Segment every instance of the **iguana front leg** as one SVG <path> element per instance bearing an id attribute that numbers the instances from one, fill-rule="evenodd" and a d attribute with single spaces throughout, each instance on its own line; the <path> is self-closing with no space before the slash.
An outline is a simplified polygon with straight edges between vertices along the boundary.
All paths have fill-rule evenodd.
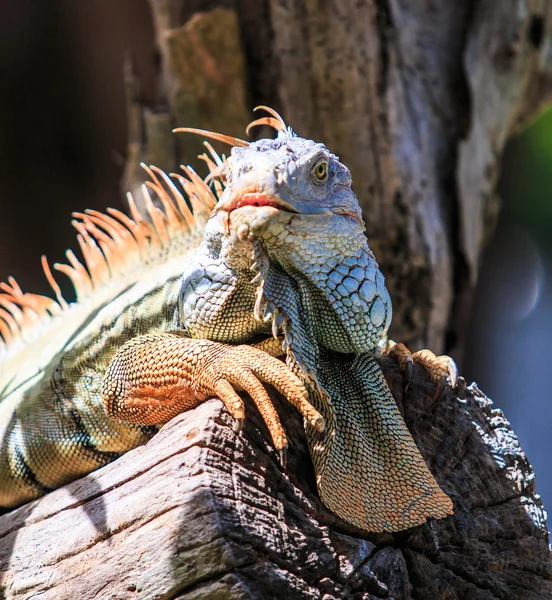
<path id="1" fill-rule="evenodd" d="M 282 452 L 287 446 L 287 439 L 276 411 L 263 385 L 267 383 L 275 387 L 302 415 L 318 431 L 324 431 L 324 419 L 308 401 L 308 394 L 302 382 L 280 360 L 257 348 L 245 345 L 236 346 L 205 340 L 189 339 L 176 332 L 156 335 L 145 335 L 129 341 L 118 350 L 104 378 L 102 390 L 104 405 L 109 415 L 120 420 L 142 425 L 163 424 L 179 413 L 192 409 L 208 398 L 219 397 L 236 421 L 236 429 L 240 430 L 245 414 L 244 403 L 235 390 L 244 390 L 251 396 L 267 425 L 276 449 Z"/>

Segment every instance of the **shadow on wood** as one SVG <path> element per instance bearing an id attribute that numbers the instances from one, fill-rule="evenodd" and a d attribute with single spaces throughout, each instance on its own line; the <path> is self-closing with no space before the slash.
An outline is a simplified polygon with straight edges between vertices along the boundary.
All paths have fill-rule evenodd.
<path id="1" fill-rule="evenodd" d="M 316 494 L 313 471 L 299 415 L 276 398 L 290 442 L 288 466 L 282 469 L 259 414 L 249 402 L 245 430 L 238 436 L 232 431 L 232 421 L 219 400 L 213 400 L 172 420 L 148 443 L 86 477 L 0 518 L 1 597 L 6 599 L 179 598 L 307 598 L 484 599 L 499 598 L 532 600 L 552 597 L 552 572 L 544 510 L 534 488 L 534 474 L 507 420 L 474 385 L 454 395 L 449 388 L 436 403 L 431 400 L 435 388 L 416 367 L 408 394 L 402 395 L 402 376 L 392 359 L 381 360 L 386 377 L 420 449 L 441 486 L 454 500 L 455 516 L 397 534 L 367 534 L 344 523 L 322 506 Z"/>

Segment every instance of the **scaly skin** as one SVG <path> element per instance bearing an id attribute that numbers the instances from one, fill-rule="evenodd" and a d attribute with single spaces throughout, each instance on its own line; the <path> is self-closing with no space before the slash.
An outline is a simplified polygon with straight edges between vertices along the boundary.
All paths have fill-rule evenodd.
<path id="1" fill-rule="evenodd" d="M 370 531 L 396 531 L 418 525 L 428 517 L 440 518 L 452 513 L 452 503 L 435 482 L 404 423 L 372 353 L 385 336 L 391 319 L 391 305 L 382 274 L 368 245 L 348 169 L 322 145 L 297 137 L 284 128 L 275 139 L 234 147 L 224 170 L 226 187 L 206 226 L 202 243 L 184 267 L 180 284 L 175 277 L 157 292 L 165 297 L 153 303 L 150 290 L 131 304 L 125 292 L 110 304 L 109 318 L 100 313 L 78 337 L 79 343 L 50 362 L 48 376 L 20 406 L 40 411 L 59 372 L 68 384 L 61 392 L 76 408 L 81 427 L 89 433 L 86 446 L 98 463 L 99 432 L 107 430 L 101 452 L 115 454 L 138 444 L 157 426 L 209 397 L 219 396 L 240 427 L 245 411 L 236 390 L 249 392 L 264 418 L 277 448 L 284 451 L 288 440 L 262 383 L 272 383 L 303 415 L 321 500 L 346 521 Z M 38 494 L 57 486 L 79 474 L 68 466 L 67 440 L 57 431 L 50 449 L 43 451 L 44 439 L 34 447 L 34 455 L 22 462 L 16 450 L 0 450 L 0 502 L 10 507 Z M 2 460 L 29 467 L 25 475 L 9 473 Z M 278 360 L 281 339 L 286 365 Z M 81 441 L 75 441 L 76 452 L 83 454 Z M 96 467 L 87 462 L 78 473 Z M 42 468 L 41 455 L 48 458 L 48 467 Z M 106 413 L 99 412 L 102 393 Z M 20 491 L 13 492 L 15 478 Z M 51 404 L 60 398 L 53 393 Z"/>

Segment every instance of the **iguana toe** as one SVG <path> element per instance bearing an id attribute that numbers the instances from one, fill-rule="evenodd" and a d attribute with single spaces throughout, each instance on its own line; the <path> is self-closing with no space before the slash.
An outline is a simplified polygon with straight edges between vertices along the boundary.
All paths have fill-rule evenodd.
<path id="1" fill-rule="evenodd" d="M 384 353 L 397 359 L 400 367 L 404 374 L 404 390 L 407 391 L 411 380 L 412 370 L 412 366 L 415 362 L 424 368 L 430 377 L 431 381 L 437 385 L 436 390 L 432 399 L 436 400 L 440 397 L 446 385 L 450 385 L 452 389 L 455 389 L 458 381 L 458 369 L 454 360 L 449 355 L 435 355 L 430 349 L 423 349 L 413 353 L 402 343 L 396 343 L 390 340 L 388 340 Z"/>

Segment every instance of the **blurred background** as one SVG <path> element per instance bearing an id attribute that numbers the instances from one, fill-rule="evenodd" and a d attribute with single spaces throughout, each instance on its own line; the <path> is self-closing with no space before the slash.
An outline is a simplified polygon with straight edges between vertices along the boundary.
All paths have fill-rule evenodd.
<path id="1" fill-rule="evenodd" d="M 497 191 L 501 199 L 502 207 L 496 230 L 484 254 L 476 295 L 463 371 L 468 381 L 475 380 L 484 392 L 495 401 L 495 405 L 504 410 L 536 472 L 537 490 L 542 496 L 546 507 L 552 507 L 552 394 L 550 384 L 552 372 L 552 111 L 548 109 L 527 128 L 511 139 L 505 148 Z"/>
<path id="2" fill-rule="evenodd" d="M 155 105 L 158 62 L 149 7 L 146 0 L 53 0 L 45 4 L 22 0 L 17 3 L 0 3 L 0 282 L 12 274 L 26 292 L 51 293 L 40 267 L 40 256 L 46 253 L 50 262 L 63 261 L 65 248 L 76 246 L 74 230 L 70 227 L 71 213 L 89 208 L 125 207 L 120 187 L 125 163 L 128 133 L 122 60 L 129 49 L 133 54 L 139 79 L 142 103 Z M 507 143 L 497 192 L 503 201 L 497 228 L 484 255 L 462 371 L 469 383 L 472 379 L 504 411 L 537 473 L 537 490 L 547 506 L 552 507 L 552 404 L 548 378 L 552 372 L 550 345 L 552 336 L 552 114 L 549 110 Z M 63 292 L 70 298 L 68 285 Z"/>

